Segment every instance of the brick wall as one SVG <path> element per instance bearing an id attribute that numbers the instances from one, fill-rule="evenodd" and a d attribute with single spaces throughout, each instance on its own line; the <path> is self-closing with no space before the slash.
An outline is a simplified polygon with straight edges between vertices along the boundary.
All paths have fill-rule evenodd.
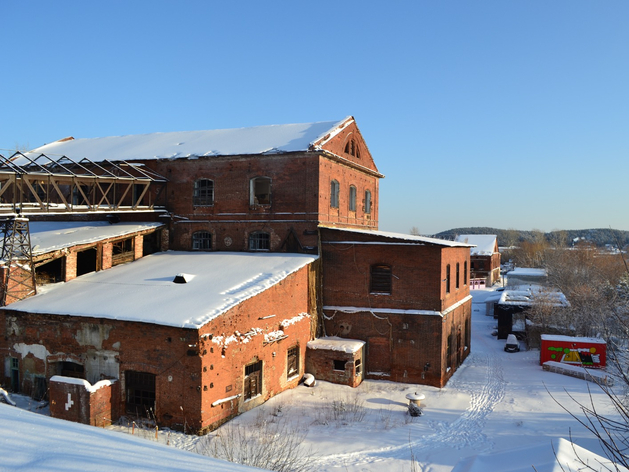
<path id="1" fill-rule="evenodd" d="M 202 331 L 126 321 L 14 312 L 7 308 L 0 311 L 0 351 L 4 358 L 11 357 L 19 359 L 22 388 L 30 391 L 36 377 L 50 378 L 60 374 L 64 361 L 84 366 L 86 380 L 93 384 L 104 378 L 118 378 L 121 392 L 125 392 L 125 371 L 149 373 L 155 376 L 156 407 L 155 416 L 160 424 L 190 431 L 206 430 L 241 412 L 258 405 L 272 396 L 296 385 L 303 374 L 306 343 L 310 340 L 317 307 L 310 290 L 312 270 L 306 266 L 260 294 L 251 298 L 206 324 Z M 259 396 L 245 402 L 243 393 L 245 366 L 256 361 L 262 361 L 262 388 Z M 298 346 L 299 369 L 297 374 L 287 376 L 287 351 Z M 113 397 L 112 402 L 121 412 L 125 412 L 125 399 Z M 211 405 L 234 395 L 239 395 L 234 401 Z M 9 374 L 4 372 L 5 383 Z"/>
<path id="2" fill-rule="evenodd" d="M 102 427 L 109 425 L 119 417 L 119 383 L 115 381 L 102 381 L 93 386 L 84 380 L 60 376 L 55 376 L 50 379 L 49 386 L 49 401 L 51 417 Z"/>

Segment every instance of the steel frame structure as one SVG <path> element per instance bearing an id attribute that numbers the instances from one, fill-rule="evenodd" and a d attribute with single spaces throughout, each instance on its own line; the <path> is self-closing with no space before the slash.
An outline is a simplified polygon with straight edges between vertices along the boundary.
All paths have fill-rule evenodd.
<path id="1" fill-rule="evenodd" d="M 160 205 L 167 179 L 140 163 L 131 163 L 124 161 L 114 162 L 107 160 L 97 163 L 85 158 L 77 162 L 65 156 L 55 160 L 43 154 L 34 158 L 17 151 L 9 158 L 0 155 L 0 214 L 30 214 L 106 212 L 151 211 L 165 208 L 165 204 Z"/>

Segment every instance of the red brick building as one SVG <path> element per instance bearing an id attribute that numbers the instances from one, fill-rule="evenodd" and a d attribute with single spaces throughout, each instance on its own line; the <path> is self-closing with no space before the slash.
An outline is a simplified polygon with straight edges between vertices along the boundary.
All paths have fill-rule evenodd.
<path id="1" fill-rule="evenodd" d="M 469 269 L 470 246 L 465 244 L 429 238 L 374 231 L 321 228 L 323 284 L 323 325 L 324 335 L 358 339 L 366 342 L 365 377 L 401 382 L 425 384 L 442 387 L 470 352 L 472 300 L 469 291 Z"/>
<path id="2" fill-rule="evenodd" d="M 67 408 L 52 410 L 97 425 L 106 402 L 110 402 L 112 420 L 119 413 L 154 415 L 159 424 L 205 431 L 295 385 L 304 374 L 306 344 L 317 337 L 336 336 L 361 348 L 340 357 L 334 349 L 322 350 L 312 368 L 325 378 L 356 386 L 364 377 L 442 386 L 470 352 L 469 244 L 378 232 L 380 174 L 352 116 L 341 121 L 222 130 L 60 140 L 0 166 L 1 189 L 30 189 L 27 206 L 0 194 L 0 212 L 18 206 L 36 220 L 115 220 L 111 228 L 138 225 L 133 231 L 112 234 L 104 222 L 90 222 L 98 234 L 48 246 L 33 242 L 33 266 L 40 283 L 52 282 L 53 290 L 9 305 L 0 311 L 0 382 L 36 396 L 45 393 L 49 380 L 56 375 L 53 401 L 76 395 L 99 404 L 78 414 Z M 118 192 L 82 176 L 84 183 L 77 186 L 64 175 L 44 179 L 28 175 L 40 153 L 64 157 L 61 161 L 87 159 L 95 166 L 108 166 L 107 175 L 125 175 Z M 79 377 L 93 385 L 104 379 L 111 382 L 93 392 L 83 384 L 65 383 L 58 378 Z M 11 173 L 16 165 L 27 171 Z M 61 215 L 47 214 L 57 208 Z"/>
<path id="3" fill-rule="evenodd" d="M 501 259 L 496 235 L 458 235 L 455 239 L 455 241 L 473 245 L 471 249 L 471 278 L 484 280 L 486 286 L 490 287 L 500 281 L 500 267 Z"/>
<path id="4" fill-rule="evenodd" d="M 93 385 L 104 379 L 118 379 L 110 387 L 120 393 L 107 397 L 112 399 L 111 412 L 125 412 L 131 416 L 148 414 L 162 425 L 185 428 L 189 431 L 205 431 L 285 390 L 298 384 L 304 372 L 306 345 L 312 336 L 317 318 L 309 286 L 314 284 L 313 256 L 293 254 L 261 254 L 164 252 L 146 257 L 132 263 L 87 275 L 57 286 L 45 294 L 16 302 L 0 311 L 0 325 L 3 329 L 0 347 L 5 358 L 4 380 L 15 381 L 26 394 L 45 389 L 52 376 L 79 377 Z M 70 384 L 53 401 L 67 403 L 74 384 Z M 63 417 L 74 418 L 79 414 L 68 408 L 60 411 Z"/>

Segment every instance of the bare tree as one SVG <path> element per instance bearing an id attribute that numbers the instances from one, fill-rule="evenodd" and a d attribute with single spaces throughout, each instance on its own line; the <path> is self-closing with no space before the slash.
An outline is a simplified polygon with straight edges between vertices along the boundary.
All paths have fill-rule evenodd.
<path id="1" fill-rule="evenodd" d="M 418 227 L 414 226 L 410 229 L 410 234 L 415 236 L 419 236 L 421 235 Z"/>

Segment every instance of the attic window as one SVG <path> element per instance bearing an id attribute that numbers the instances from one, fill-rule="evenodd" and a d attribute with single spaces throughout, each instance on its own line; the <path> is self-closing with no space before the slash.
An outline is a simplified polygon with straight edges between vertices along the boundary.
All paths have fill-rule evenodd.
<path id="1" fill-rule="evenodd" d="M 346 143 L 344 151 L 345 153 L 355 157 L 360 158 L 360 153 L 359 148 L 357 143 L 353 138 Z"/>

